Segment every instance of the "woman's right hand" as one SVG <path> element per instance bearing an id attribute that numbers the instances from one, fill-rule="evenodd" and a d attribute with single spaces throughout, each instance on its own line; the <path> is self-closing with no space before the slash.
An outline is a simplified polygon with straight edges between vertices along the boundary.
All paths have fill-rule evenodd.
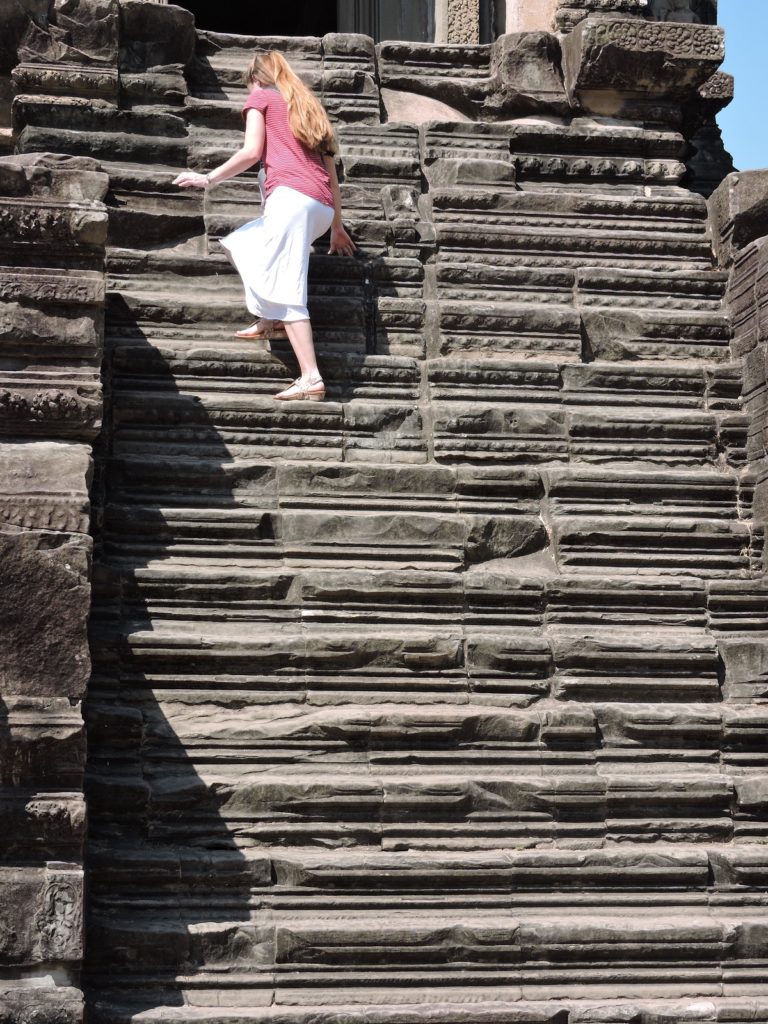
<path id="1" fill-rule="evenodd" d="M 343 225 L 333 225 L 331 229 L 329 254 L 334 254 L 352 256 L 356 248 L 355 243 L 349 235 Z"/>

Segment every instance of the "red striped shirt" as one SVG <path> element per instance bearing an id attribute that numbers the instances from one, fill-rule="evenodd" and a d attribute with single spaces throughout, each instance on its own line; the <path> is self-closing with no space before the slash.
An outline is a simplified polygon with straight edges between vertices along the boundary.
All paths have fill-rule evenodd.
<path id="1" fill-rule="evenodd" d="M 294 136 L 290 126 L 287 105 L 277 88 L 255 86 L 242 109 L 244 118 L 249 109 L 259 110 L 265 116 L 266 140 L 262 158 L 266 175 L 265 198 L 280 185 L 290 187 L 328 206 L 334 206 L 329 177 L 321 155 L 311 150 Z"/>

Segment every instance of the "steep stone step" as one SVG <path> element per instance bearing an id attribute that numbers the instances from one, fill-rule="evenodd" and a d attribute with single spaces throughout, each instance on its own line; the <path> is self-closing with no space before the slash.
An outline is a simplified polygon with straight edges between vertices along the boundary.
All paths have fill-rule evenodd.
<path id="1" fill-rule="evenodd" d="M 211 752 L 185 751 L 175 735 L 168 745 L 148 748 L 142 770 L 129 758 L 118 773 L 96 757 L 89 770 L 88 794 L 99 820 L 93 831 L 94 840 L 135 819 L 137 831 L 153 842 L 217 846 L 226 835 L 228 846 L 318 845 L 357 845 L 394 850 L 465 850 L 589 842 L 590 847 L 642 841 L 704 843 L 751 839 L 758 824 L 765 795 L 749 784 L 740 785 L 739 775 L 701 764 L 682 765 L 657 761 L 653 771 L 639 774 L 633 764 L 563 765 L 556 774 L 542 776 L 539 766 L 447 763 L 421 766 L 415 776 L 413 763 L 371 764 L 363 754 L 331 754 L 321 772 L 318 764 L 285 761 L 278 766 L 224 758 Z M 114 806 L 119 793 L 122 807 Z"/>
<path id="2" fill-rule="evenodd" d="M 714 270 L 660 272 L 654 269 L 598 268 L 583 267 L 576 269 L 561 267 L 527 266 L 467 262 L 463 263 L 441 262 L 436 266 L 436 283 L 439 296 L 468 302 L 485 301 L 498 294 L 504 298 L 537 303 L 569 303 L 576 292 L 578 306 L 603 306 L 661 311 L 675 309 L 721 312 L 727 279 L 722 272 Z"/>
<path id="3" fill-rule="evenodd" d="M 746 524 L 703 522 L 691 519 L 617 517 L 610 518 L 569 517 L 567 521 L 554 523 L 553 540 L 557 548 L 559 562 L 567 570 L 581 569 L 593 575 L 604 568 L 611 572 L 688 572 L 699 577 L 746 575 L 759 569 L 762 540 L 752 551 L 753 537 Z"/>
<path id="4" fill-rule="evenodd" d="M 454 569 L 464 565 L 466 548 L 473 550 L 478 530 L 469 518 L 447 515 L 416 513 L 316 511 L 269 512 L 229 509 L 203 511 L 152 507 L 107 508 L 110 526 L 104 545 L 105 554 L 129 560 L 171 558 L 178 561 L 194 558 L 239 560 L 276 560 L 295 566 L 323 563 L 337 566 L 359 564 L 369 567 L 397 565 L 413 568 Z M 515 517 L 499 524 L 498 552 L 493 551 L 493 541 L 485 545 L 489 557 L 522 547 L 542 529 L 538 521 Z"/>
<path id="5" fill-rule="evenodd" d="M 474 261 L 504 265 L 514 261 L 539 265 L 545 260 L 552 267 L 587 266 L 607 266 L 622 268 L 640 267 L 653 261 L 653 269 L 707 269 L 711 266 L 711 251 L 706 234 L 705 207 L 700 199 L 680 190 L 665 190 L 652 197 L 600 194 L 587 196 L 579 192 L 506 191 L 494 195 L 468 188 L 436 190 L 432 194 L 432 208 L 441 263 L 465 262 L 470 252 Z"/>
<path id="6" fill-rule="evenodd" d="M 676 900 L 699 908 L 714 900 L 725 908 L 728 898 L 757 905 L 768 873 L 768 858 L 759 844 L 712 845 L 658 844 L 637 851 L 619 847 L 587 850 L 559 848 L 463 852 L 420 851 L 387 852 L 365 849 L 320 850 L 316 848 L 191 850 L 169 846 L 127 846 L 116 851 L 106 844 L 95 844 L 90 855 L 94 894 L 101 908 L 123 904 L 148 905 L 149 899 L 177 901 L 192 907 L 204 898 L 219 906 L 234 895 L 256 907 L 255 901 L 279 908 L 359 907 L 366 910 L 391 908 L 393 897 L 402 896 L 412 906 L 531 908 L 535 901 L 551 908 L 562 906 L 657 904 L 660 909 Z"/>
<path id="7" fill-rule="evenodd" d="M 164 1021 L 180 1024 L 240 1024 L 318 1024 L 336 1024 L 341 1012 L 350 1024 L 451 1024 L 460 1019 L 470 1024 L 567 1024 L 566 1009 L 526 1003 L 524 1008 L 511 1003 L 496 1002 L 486 1005 L 475 1004 L 469 1007 L 464 1002 L 426 1005 L 401 1004 L 394 1008 L 386 1003 L 376 1007 L 330 1004 L 325 1009 L 298 1007 L 273 1007 L 265 1009 L 256 998 L 257 1006 L 250 1009 L 242 1005 L 223 1008 L 193 1006 L 164 1008 L 160 1010 L 142 1010 L 135 1007 L 98 1002 L 94 1007 L 96 1024 L 159 1024 Z"/>
<path id="8" fill-rule="evenodd" d="M 396 967 L 461 964 L 467 970 L 496 966 L 511 973 L 539 960 L 541 976 L 561 965 L 583 963 L 593 968 L 625 957 L 641 977 L 646 970 L 652 978 L 654 966 L 631 961 L 645 961 L 644 949 L 650 942 L 656 946 L 655 967 L 666 963 L 721 966 L 722 961 L 743 959 L 761 932 L 757 908 L 735 918 L 730 910 L 703 909 L 698 912 L 672 906 L 661 911 L 637 907 L 633 913 L 592 910 L 586 921 L 577 907 L 552 919 L 547 909 L 473 910 L 462 922 L 454 912 L 431 909 L 425 912 L 407 907 L 395 912 L 385 925 L 359 908 L 327 910 L 323 917 L 308 911 L 284 911 L 274 920 L 255 909 L 244 921 L 200 922 L 182 917 L 181 927 L 187 929 L 192 963 L 200 957 L 202 968 L 216 961 L 216 947 L 240 939 L 242 968 L 259 970 L 261 958 L 276 952 L 278 967 L 327 966 L 343 970 L 356 952 L 358 967 L 379 966 L 384 958 Z M 126 938 L 144 928 L 158 940 L 163 929 L 174 945 L 184 938 L 178 924 L 166 923 L 150 909 L 134 908 L 132 921 L 116 926 Z M 102 912 L 96 927 L 109 934 L 112 915 Z M 163 952 L 173 965 L 179 949 L 167 948 Z M 262 970 L 274 970 L 272 963 L 262 961 Z M 751 918 L 758 935 L 749 936 Z"/>
<path id="9" fill-rule="evenodd" d="M 377 1004 L 334 1003 L 331 996 L 326 1007 L 296 1005 L 216 1008 L 191 1005 L 144 1011 L 124 1005 L 118 1009 L 114 1005 L 97 1007 L 97 1024 L 161 1024 L 166 1021 L 176 1024 L 277 1024 L 337 1024 L 340 1014 L 351 1024 L 455 1024 L 460 1021 L 470 1024 L 623 1024 L 648 1024 L 657 1021 L 681 1023 L 697 1021 L 707 1024 L 762 1024 L 768 1020 L 768 1007 L 762 999 L 748 996 L 725 998 L 713 993 L 698 999 L 693 985 L 688 999 L 655 999 L 639 994 L 633 998 L 622 998 L 618 990 L 600 1002 L 589 1000 L 538 1002 L 528 999 L 521 1002 L 517 990 L 497 989 L 492 1001 L 477 1000 L 463 1001 L 471 992 L 454 989 L 450 994 L 439 990 L 425 992 L 425 1002 L 415 1003 L 407 990 L 389 991 L 387 1000 Z"/>
<path id="10" fill-rule="evenodd" d="M 187 164 L 189 135 L 180 109 L 170 113 L 159 110 L 117 110 L 110 106 L 85 105 L 67 97 L 47 97 L 27 96 L 18 98 L 18 118 L 25 124 L 17 139 L 17 150 L 21 153 L 55 153 L 89 157 L 110 162 L 123 161 L 133 164 L 154 164 L 182 168 Z"/>
<path id="11" fill-rule="evenodd" d="M 706 310 L 724 313 L 723 303 L 727 281 L 722 271 L 711 268 L 697 272 L 660 272 L 653 269 L 610 269 L 581 268 L 577 273 L 577 283 L 580 304 L 584 306 L 603 306 L 661 311 L 676 309 Z"/>
<path id="12" fill-rule="evenodd" d="M 281 628 L 274 622 L 266 629 L 250 629 L 244 638 L 240 626 L 236 635 L 218 625 L 208 629 L 201 624 L 196 630 L 133 632 L 122 643 L 127 646 L 126 678 L 131 675 L 131 664 L 137 678 L 167 688 L 216 685 L 216 680 L 224 688 L 282 692 L 304 700 L 310 690 L 329 702 L 347 701 L 350 693 L 368 694 L 367 700 L 378 693 L 421 699 L 431 694 L 440 699 L 465 701 L 471 689 L 496 691 L 525 702 L 546 692 L 550 661 L 549 646 L 535 633 L 491 638 L 488 643 L 477 642 L 471 658 L 475 665 L 474 673 L 466 663 L 462 627 L 426 633 L 418 629 L 379 629 L 362 639 L 356 627 L 312 627 L 309 620 L 299 629 L 289 623 Z M 107 651 L 115 637 L 105 636 Z"/>
<path id="13" fill-rule="evenodd" d="M 721 364 L 716 370 L 679 363 L 594 362 L 584 365 L 516 358 L 514 354 L 478 360 L 465 358 L 429 359 L 426 363 L 427 384 L 425 401 L 442 402 L 479 403 L 488 411 L 533 404 L 554 407 L 621 407 L 647 411 L 674 409 L 719 414 L 732 429 L 743 421 L 735 387 L 736 380 L 734 364 Z M 112 321 L 109 343 L 116 387 L 148 390 L 179 385 L 271 395 L 294 365 L 286 342 L 241 342 L 231 336 L 235 328 L 243 325 L 242 315 L 230 324 L 231 312 L 186 326 L 182 314 L 176 323 L 151 324 L 129 319 Z M 420 362 L 403 354 L 364 355 L 365 333 L 352 324 L 341 330 L 320 325 L 316 333 L 322 352 L 323 372 L 332 397 L 420 398 L 422 387 Z M 405 333 L 400 332 L 398 346 L 405 344 Z"/>
<path id="14" fill-rule="evenodd" d="M 540 478 L 523 469 L 490 472 L 463 467 L 452 469 L 423 464 L 368 463 L 356 465 L 307 461 L 281 464 L 260 460 L 204 459 L 193 454 L 187 459 L 135 456 L 114 457 L 110 462 L 110 479 L 116 503 L 195 505 L 209 500 L 213 509 L 230 505 L 234 496 L 241 508 L 250 506 L 337 510 L 341 494 L 345 509 L 396 511 L 393 502 L 397 500 L 397 510 L 439 512 L 450 509 L 470 513 L 485 510 L 534 513 L 541 488 Z"/>
<path id="15" fill-rule="evenodd" d="M 226 989 L 231 987 L 236 1005 L 252 1005 L 266 994 L 272 1006 L 294 1001 L 296 989 L 322 1003 L 324 990 L 336 989 L 336 1006 L 350 998 L 359 999 L 367 988 L 369 1004 L 377 990 L 392 988 L 397 1004 L 399 992 L 416 984 L 445 988 L 483 986 L 522 986 L 530 998 L 578 998 L 580 991 L 589 997 L 616 995 L 617 986 L 602 979 L 620 962 L 624 997 L 665 994 L 673 985 L 715 995 L 748 984 L 753 974 L 753 955 L 763 936 L 758 911 L 710 913 L 683 908 L 656 909 L 559 913 L 512 911 L 461 916 L 449 911 L 417 914 L 406 909 L 393 914 L 386 924 L 359 911 L 276 915 L 257 911 L 240 919 L 203 924 L 185 915 L 176 924 L 149 913 L 136 913 L 122 923 L 100 916 L 94 927 L 101 939 L 123 953 L 123 985 L 145 988 L 163 981 L 179 984 L 177 965 L 183 962 L 190 990 L 218 987 L 224 989 L 219 1005 L 228 1003 Z M 154 965 L 144 972 L 130 960 L 131 945 L 144 933 L 143 946 L 154 951 Z M 217 963 L 234 948 L 238 953 L 237 974 L 217 983 Z"/>
<path id="16" fill-rule="evenodd" d="M 731 772 L 746 764 L 756 767 L 768 760 L 759 740 L 767 718 L 763 708 L 699 703 L 627 703 L 623 693 L 612 694 L 613 702 L 578 703 L 542 699 L 529 708 L 515 707 L 481 692 L 471 693 L 468 702 L 422 701 L 414 710 L 373 696 L 363 708 L 347 702 L 324 702 L 318 697 L 275 700 L 274 695 L 224 685 L 227 680 L 202 680 L 184 696 L 160 678 L 155 696 L 127 671 L 121 706 L 113 707 L 114 681 L 99 663 L 88 708 L 92 757 L 101 764 L 130 750 L 141 734 L 148 755 L 178 760 L 181 747 L 201 763 L 219 758 L 234 765 L 312 764 L 320 755 L 337 765 L 366 762 L 373 768 L 450 763 L 467 767 L 559 764 L 614 768 L 652 762 L 669 767 L 722 765 Z M 760 786 L 750 797 L 739 779 L 736 787 L 754 807 L 761 802 Z"/>
<path id="17" fill-rule="evenodd" d="M 190 507 L 205 499 L 215 509 L 229 506 L 235 497 L 240 508 L 335 509 L 342 494 L 345 509 L 444 512 L 508 515 L 539 513 L 541 499 L 548 498 L 547 514 L 557 518 L 576 516 L 610 517 L 628 515 L 702 519 L 727 522 L 738 519 L 739 503 L 748 504 L 749 492 L 736 471 L 713 467 L 702 470 L 648 470 L 630 465 L 609 466 L 527 467 L 437 466 L 433 464 L 401 465 L 381 462 L 358 465 L 318 462 L 279 465 L 263 460 L 210 460 L 192 457 L 185 460 L 123 456 L 109 462 L 116 503 L 163 504 Z"/>
<path id="18" fill-rule="evenodd" d="M 230 688 L 284 689 L 296 699 L 305 699 L 308 692 L 328 701 L 344 699 L 343 693 L 420 694 L 466 700 L 471 693 L 493 693 L 518 703 L 551 693 L 560 699 L 599 701 L 620 699 L 644 702 L 648 700 L 720 700 L 720 662 L 716 643 L 705 631 L 596 630 L 562 627 L 545 637 L 535 629 L 501 632 L 442 624 L 431 629 L 381 626 L 361 637 L 355 625 L 313 623 L 306 615 L 302 624 L 256 623 L 242 636 L 242 626 L 200 622 L 181 628 L 167 621 L 163 630 L 143 631 L 140 620 L 122 639 L 130 667 L 157 685 L 180 686 L 194 678 L 200 685 L 217 678 Z M 116 639 L 108 633 L 103 637 L 107 646 Z"/>
<path id="19" fill-rule="evenodd" d="M 380 102 L 373 42 L 364 36 L 330 33 L 321 38 L 296 36 L 278 37 L 238 35 L 198 30 L 197 37 L 196 59 L 190 68 L 189 83 L 192 96 L 207 101 L 226 101 L 239 107 L 247 94 L 244 73 L 255 50 L 259 47 L 283 51 L 305 83 L 319 95 L 330 115 L 343 121 L 378 123 L 380 119 Z"/>
<path id="20" fill-rule="evenodd" d="M 426 625 L 455 623 L 460 615 L 468 627 L 502 628 L 570 626 L 641 629 L 650 622 L 678 629 L 713 629 L 724 634 L 764 630 L 766 586 L 758 581 L 703 581 L 690 576 L 595 576 L 555 574 L 542 558 L 528 559 L 528 575 L 515 575 L 514 568 L 524 569 L 524 558 L 505 571 L 499 563 L 482 564 L 463 574 L 387 567 L 373 571 L 356 566 L 341 569 L 317 566 L 307 569 L 281 564 L 249 565 L 224 564 L 221 559 L 182 563 L 164 558 L 149 564 L 144 560 L 102 566 L 96 582 L 99 595 L 98 622 L 109 622 L 114 612 L 116 586 L 123 613 L 136 620 L 149 617 L 158 625 L 165 619 L 258 623 L 277 619 L 298 621 L 302 618 L 319 623 L 353 623 L 363 628 L 375 623 Z"/>
<path id="21" fill-rule="evenodd" d="M 181 391 L 177 389 L 168 392 L 122 391 L 115 396 L 114 415 L 116 434 L 114 453 L 121 456 L 151 453 L 159 456 L 193 454 L 212 457 L 303 459 L 310 457 L 340 461 L 379 461 L 382 448 L 387 450 L 395 462 L 425 462 L 426 446 L 420 413 L 412 404 L 354 401 L 342 404 L 329 401 L 322 403 L 299 402 L 281 403 L 260 396 Z"/>
<path id="22" fill-rule="evenodd" d="M 550 305 L 535 308 L 535 313 L 525 307 L 497 301 L 492 305 L 477 301 L 468 309 L 465 301 L 443 300 L 440 305 L 440 325 L 439 354 L 445 356 L 468 354 L 497 358 L 504 355 L 526 353 L 569 361 L 581 361 L 582 353 L 581 325 L 585 330 L 589 357 L 599 359 L 695 359 L 711 363 L 729 359 L 730 325 L 723 313 L 681 311 L 658 313 L 645 310 L 640 313 L 617 312 L 610 307 L 601 310 L 595 307 L 579 316 L 577 312 Z"/>
<path id="23" fill-rule="evenodd" d="M 449 570 L 503 559 L 513 573 L 516 561 L 538 555 L 543 568 L 548 561 L 567 572 L 647 574 L 685 573 L 702 578 L 758 574 L 763 538 L 754 536 L 747 525 L 713 517 L 701 519 L 650 510 L 617 510 L 595 515 L 553 516 L 549 536 L 537 515 L 498 514 L 491 525 L 486 516 L 469 515 L 454 507 L 441 512 L 422 512 L 357 509 L 307 509 L 243 507 L 224 501 L 221 508 L 185 507 L 179 500 L 149 505 L 108 505 L 102 550 L 117 565 L 171 559 L 176 566 L 195 558 L 231 562 L 234 558 L 289 567 L 318 566 L 377 568 L 388 567 Z"/>
<path id="24" fill-rule="evenodd" d="M 178 454 L 194 450 L 204 457 L 213 455 L 217 448 L 224 458 L 310 458 L 380 461 L 376 453 L 385 450 L 400 461 L 425 462 L 428 445 L 421 410 L 411 403 L 353 400 L 342 405 L 329 402 L 309 408 L 299 402 L 287 407 L 251 391 L 229 394 L 197 387 L 184 391 L 170 384 L 166 377 L 166 391 L 120 390 L 115 397 L 115 419 L 120 438 L 115 450 L 121 455 L 174 450 Z M 646 464 L 647 469 L 655 466 L 699 468 L 714 463 L 722 451 L 734 466 L 745 459 L 746 419 L 729 411 L 658 410 L 651 429 L 643 407 L 627 409 L 608 407 L 597 413 L 586 409 L 538 408 L 529 399 L 521 405 L 512 391 L 507 404 L 434 403 L 435 459 L 448 464 L 465 462 L 510 464 L 578 461 Z"/>
<path id="25" fill-rule="evenodd" d="M 622 402 L 599 410 L 563 409 L 553 406 L 541 408 L 531 402 L 521 405 L 513 399 L 507 405 L 435 402 L 433 408 L 434 458 L 441 463 L 507 464 L 582 463 L 633 464 L 646 470 L 677 467 L 697 469 L 714 464 L 720 451 L 726 453 L 732 464 L 741 465 L 745 460 L 746 419 L 729 413 L 675 411 L 669 408 L 655 410 L 652 423 L 641 407 L 625 409 Z"/>

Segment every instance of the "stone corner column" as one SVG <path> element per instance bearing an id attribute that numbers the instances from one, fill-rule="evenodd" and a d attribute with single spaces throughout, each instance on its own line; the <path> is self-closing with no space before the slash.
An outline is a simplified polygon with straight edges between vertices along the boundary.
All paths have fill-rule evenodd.
<path id="1" fill-rule="evenodd" d="M 768 526 L 768 406 L 765 397 L 768 392 L 768 340 L 765 327 L 765 312 L 768 302 L 768 168 L 742 172 L 733 172 L 724 179 L 708 200 L 709 221 L 714 249 L 720 269 L 729 272 L 725 308 L 731 319 L 733 331 L 730 344 L 731 361 L 741 382 L 740 407 L 742 422 L 738 424 L 746 439 L 746 464 L 743 470 L 747 507 L 751 508 L 756 536 L 760 541 Z M 730 644 L 742 678 L 749 682 L 758 678 L 765 659 L 765 641 L 758 633 Z M 768 563 L 764 547 L 760 567 L 762 571 L 760 586 L 763 593 L 768 581 Z"/>
<path id="2" fill-rule="evenodd" d="M 0 369 L 0 488 L 3 496 L 0 529 L 0 643 L 4 655 L 0 678 L 0 771 L 3 781 L 4 828 L 0 834 L 0 901 L 3 907 L 3 940 L 0 950 L 0 1019 L 11 1024 L 81 1024 L 84 1009 L 79 980 L 83 952 L 84 728 L 81 708 L 90 673 L 88 626 L 92 542 L 89 532 L 89 492 L 91 443 L 101 424 L 101 374 L 105 293 L 104 252 L 107 231 L 106 192 L 109 178 L 92 159 L 31 154 L 0 158 L 0 314 L 7 365 Z M 41 977 L 59 975 L 57 985 L 40 986 Z"/>
<path id="3" fill-rule="evenodd" d="M 435 13 L 435 43 L 475 45 L 480 43 L 480 0 L 436 0 Z"/>
<path id="4" fill-rule="evenodd" d="M 506 20 L 505 29 L 506 33 L 515 33 L 529 31 L 551 31 L 558 6 L 558 0 L 506 0 Z"/>

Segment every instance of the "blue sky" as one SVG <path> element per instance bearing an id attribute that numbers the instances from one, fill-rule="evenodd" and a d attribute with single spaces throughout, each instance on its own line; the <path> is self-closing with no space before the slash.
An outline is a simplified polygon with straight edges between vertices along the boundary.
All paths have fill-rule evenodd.
<path id="1" fill-rule="evenodd" d="M 768 167 L 768 131 L 766 124 L 768 117 L 768 60 L 765 47 L 768 43 L 768 0 L 719 0 L 718 11 L 719 21 L 726 31 L 726 59 L 722 69 L 734 75 L 736 92 L 734 102 L 720 114 L 718 119 L 722 130 L 726 147 L 733 156 L 736 167 L 743 170 Z"/>

